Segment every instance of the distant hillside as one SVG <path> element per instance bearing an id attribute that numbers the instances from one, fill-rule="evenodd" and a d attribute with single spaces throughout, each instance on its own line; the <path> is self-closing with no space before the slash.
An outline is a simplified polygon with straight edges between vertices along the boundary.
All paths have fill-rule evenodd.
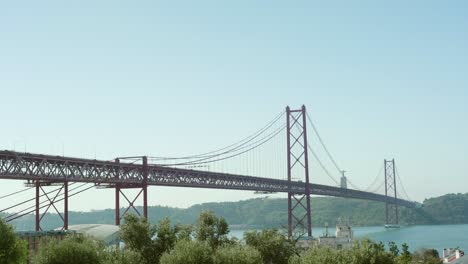
<path id="1" fill-rule="evenodd" d="M 259 199 L 261 198 L 234 202 L 208 203 L 197 205 L 184 209 L 156 206 L 148 208 L 150 221 L 156 222 L 167 216 L 175 223 L 194 223 L 202 210 L 211 210 L 227 219 L 232 228 L 242 228 L 283 227 L 287 222 L 287 199 Z M 378 202 L 330 197 L 312 197 L 312 220 L 315 226 L 323 226 L 325 222 L 334 225 L 338 217 L 348 217 L 353 226 L 364 226 L 381 225 L 385 222 L 384 204 Z M 414 210 L 400 208 L 400 223 L 405 225 L 424 224 L 457 224 L 468 223 L 468 193 L 466 194 L 450 194 L 425 200 L 422 207 Z M 114 210 L 109 209 L 89 212 L 69 212 L 70 224 L 98 223 L 107 224 L 114 224 Z M 21 218 L 14 223 L 18 230 L 34 230 L 34 215 Z M 57 227 L 60 223 L 56 215 L 46 215 L 43 224 L 45 230 Z"/>

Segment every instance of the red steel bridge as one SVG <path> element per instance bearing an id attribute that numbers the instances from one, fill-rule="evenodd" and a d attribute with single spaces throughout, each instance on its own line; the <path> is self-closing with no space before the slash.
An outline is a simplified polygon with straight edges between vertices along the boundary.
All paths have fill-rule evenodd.
<path id="1" fill-rule="evenodd" d="M 311 208 L 310 195 L 319 195 L 379 201 L 386 204 L 386 224 L 398 224 L 398 206 L 413 208 L 417 205 L 408 199 L 399 198 L 397 191 L 397 173 L 394 160 L 385 160 L 381 171 L 369 188 L 360 190 L 346 178 L 331 155 L 306 111 L 305 105 L 300 109 L 292 110 L 288 107 L 265 126 L 254 134 L 229 146 L 207 153 L 182 157 L 157 157 L 145 156 L 121 157 L 109 161 L 6 151 L 0 151 L 0 179 L 23 180 L 30 189 L 35 189 L 35 197 L 0 210 L 0 212 L 10 211 L 17 206 L 29 202 L 35 204 L 18 212 L 6 214 L 4 219 L 8 222 L 34 213 L 36 221 L 36 231 L 42 230 L 41 223 L 45 214 L 53 208 L 63 221 L 63 229 L 68 229 L 68 201 L 70 197 L 95 187 L 115 188 L 115 223 L 119 226 L 121 218 L 132 208 L 141 216 L 148 217 L 148 186 L 162 186 L 208 188 L 252 191 L 266 193 L 285 193 L 288 197 L 288 233 L 291 237 L 295 231 L 301 230 L 309 236 L 312 236 Z M 332 176 L 309 143 L 307 127 L 308 121 L 325 152 L 341 176 L 341 184 Z M 309 162 L 309 153 L 313 156 L 316 162 L 337 185 L 312 184 Z M 265 147 L 277 137 L 280 141 L 280 151 Z M 91 184 L 86 188 L 73 192 L 76 183 Z M 125 189 L 138 189 L 138 195 L 130 197 Z M 142 212 L 134 205 L 138 198 L 143 201 Z M 223 162 L 230 162 L 237 159 L 238 163 L 232 163 L 223 167 L 215 166 Z M 128 205 L 122 212 L 121 203 L 122 196 Z M 261 148 L 266 154 L 251 154 Z M 45 189 L 51 186 L 58 188 L 51 192 Z M 57 205 L 60 201 L 63 205 L 63 210 L 59 210 Z M 383 186 L 384 194 L 376 191 Z M 0 195 L 0 199 L 14 194 Z M 256 169 L 250 167 L 262 167 L 263 171 Z M 247 162 L 241 159 L 247 155 Z M 384 177 L 379 176 L 384 170 Z M 348 184 L 354 188 L 348 188 Z"/>

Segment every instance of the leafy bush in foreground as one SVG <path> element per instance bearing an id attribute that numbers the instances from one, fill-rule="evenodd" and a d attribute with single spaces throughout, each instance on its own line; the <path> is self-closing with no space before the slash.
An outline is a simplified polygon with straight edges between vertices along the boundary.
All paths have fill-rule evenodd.
<path id="1" fill-rule="evenodd" d="M 100 260 L 98 252 L 98 245 L 96 242 L 81 236 L 70 236 L 63 240 L 53 239 L 47 241 L 41 246 L 37 255 L 36 255 L 34 264 L 61 264 L 65 263 L 70 264 L 93 264 L 100 263 Z"/>
<path id="2" fill-rule="evenodd" d="M 295 253 L 295 249 L 293 244 L 285 238 L 285 236 L 278 231 L 274 229 L 267 229 L 260 232 L 254 231 L 249 231 L 244 234 L 244 238 L 247 245 L 259 251 L 261 255 L 264 262 L 265 263 L 283 264 L 288 263 L 289 258 Z"/>
<path id="3" fill-rule="evenodd" d="M 18 238 L 15 234 L 12 226 L 7 224 L 0 218 L 0 264 L 8 264 L 25 263 L 27 256 L 27 249 L 26 242 Z"/>
<path id="4" fill-rule="evenodd" d="M 209 264 L 213 263 L 212 256 L 212 250 L 209 244 L 205 242 L 186 240 L 181 240 L 175 245 L 174 249 L 167 253 L 164 253 L 160 260 L 160 264 L 201 264 L 199 263 Z"/>
<path id="5" fill-rule="evenodd" d="M 235 244 L 231 245 L 228 245 L 220 248 L 215 252 L 213 256 L 213 260 L 214 264 L 254 264 L 263 263 L 261 255 L 259 251 L 253 248 L 247 246 L 243 246 L 239 244 Z"/>

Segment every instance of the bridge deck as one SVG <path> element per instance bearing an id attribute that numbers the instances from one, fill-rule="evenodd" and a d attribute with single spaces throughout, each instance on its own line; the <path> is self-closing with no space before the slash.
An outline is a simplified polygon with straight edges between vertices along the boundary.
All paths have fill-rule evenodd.
<path id="1" fill-rule="evenodd" d="M 99 184 L 116 184 L 141 185 L 147 176 L 147 185 L 186 187 L 209 188 L 225 189 L 294 193 L 300 194 L 305 192 L 305 184 L 301 182 L 290 182 L 286 180 L 281 180 L 223 173 L 166 167 L 154 165 L 149 165 L 145 169 L 143 165 L 67 157 L 5 151 L 0 151 L 0 179 L 33 180 L 56 182 L 87 182 Z M 407 200 L 397 199 L 383 195 L 367 192 L 317 184 L 310 184 L 310 194 L 370 200 L 390 203 L 411 208 L 415 208 L 415 203 Z"/>

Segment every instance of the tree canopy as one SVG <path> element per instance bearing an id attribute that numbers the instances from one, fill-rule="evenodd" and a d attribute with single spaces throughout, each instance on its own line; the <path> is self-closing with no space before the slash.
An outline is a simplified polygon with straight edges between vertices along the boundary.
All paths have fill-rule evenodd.
<path id="1" fill-rule="evenodd" d="M 98 252 L 98 245 L 93 241 L 82 236 L 77 236 L 73 235 L 68 237 L 63 240 L 59 240 L 54 238 L 47 241 L 41 245 L 38 253 L 35 258 L 34 264 L 61 264 L 65 263 L 72 264 L 96 264 L 101 262 Z"/>
<path id="2" fill-rule="evenodd" d="M 157 225 L 152 225 L 143 218 L 139 218 L 133 215 L 127 215 L 121 229 L 121 238 L 125 241 L 126 249 L 104 247 L 102 242 L 93 240 L 81 235 L 70 235 L 63 240 L 54 239 L 46 240 L 33 259 L 35 264 L 59 264 L 64 263 L 75 264 L 135 264 L 139 263 L 150 264 L 251 264 L 313 264 L 317 263 L 340 264 L 412 264 L 420 263 L 431 264 L 439 264 L 440 260 L 436 250 L 428 249 L 411 253 L 407 245 L 403 244 L 401 248 L 393 242 L 388 243 L 388 251 L 382 243 L 376 243 L 366 239 L 355 241 L 351 248 L 337 249 L 316 245 L 310 247 L 306 250 L 295 247 L 295 243 L 287 239 L 280 231 L 273 229 L 245 232 L 243 240 L 228 238 L 229 227 L 225 219 L 217 216 L 211 211 L 202 212 L 194 226 L 177 224 L 173 226 L 168 218 L 162 219 Z M 24 263 L 26 259 L 26 248 L 24 242 L 16 236 L 11 226 L 0 221 L 0 264 L 9 264 Z"/>
<path id="3" fill-rule="evenodd" d="M 279 264 L 284 264 L 288 263 L 289 258 L 295 253 L 295 249 L 293 243 L 285 238 L 286 237 L 277 230 L 273 229 L 267 229 L 259 232 L 255 231 L 249 231 L 244 234 L 244 238 L 247 245 L 259 251 L 263 259 L 264 263 Z"/>
<path id="4" fill-rule="evenodd" d="M 23 241 L 16 236 L 12 226 L 7 224 L 0 218 L 0 264 L 8 264 L 25 263 L 27 256 L 27 251 L 26 242 Z"/>

